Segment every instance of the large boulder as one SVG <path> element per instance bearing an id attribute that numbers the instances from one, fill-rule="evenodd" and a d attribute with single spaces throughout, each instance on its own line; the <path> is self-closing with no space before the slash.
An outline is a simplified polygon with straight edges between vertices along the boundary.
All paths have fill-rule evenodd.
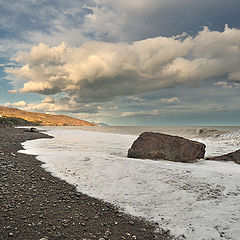
<path id="1" fill-rule="evenodd" d="M 232 161 L 238 164 L 240 164 L 240 149 L 234 152 L 229 153 L 224 155 L 219 156 L 211 157 L 206 158 L 206 160 L 210 160 L 223 161 Z"/>
<path id="2" fill-rule="evenodd" d="M 197 142 L 186 139 L 182 137 L 168 135 L 160 133 L 148 132 L 143 132 L 134 142 L 130 149 L 128 151 L 128 157 L 131 158 L 152 159 L 156 160 L 161 159 L 179 162 L 193 162 L 197 159 L 204 158 L 205 150 L 206 146 L 202 143 Z"/>

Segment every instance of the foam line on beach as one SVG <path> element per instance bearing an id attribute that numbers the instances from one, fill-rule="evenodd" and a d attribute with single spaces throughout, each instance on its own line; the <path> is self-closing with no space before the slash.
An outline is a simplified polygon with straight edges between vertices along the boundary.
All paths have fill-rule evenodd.
<path id="1" fill-rule="evenodd" d="M 37 154 L 39 160 L 45 163 L 43 167 L 54 175 L 76 186 L 79 191 L 117 205 L 128 213 L 158 222 L 165 230 L 169 229 L 173 235 L 180 239 L 184 235 L 186 239 L 192 240 L 211 239 L 219 240 L 226 239 L 238 240 L 240 233 L 239 227 L 240 221 L 238 217 L 240 213 L 239 203 L 240 199 L 240 166 L 233 163 L 209 162 L 201 161 L 195 164 L 187 164 L 164 161 L 140 160 L 126 158 L 126 152 L 136 136 L 110 133 L 105 133 L 72 129 L 55 129 L 49 132 L 56 138 L 44 140 L 37 140 L 24 143 L 25 153 Z"/>

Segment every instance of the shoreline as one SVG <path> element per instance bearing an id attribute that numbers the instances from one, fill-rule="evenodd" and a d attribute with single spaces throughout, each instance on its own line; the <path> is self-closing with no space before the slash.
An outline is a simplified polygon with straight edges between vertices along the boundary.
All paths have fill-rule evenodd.
<path id="1" fill-rule="evenodd" d="M 158 225 L 140 218 L 133 217 L 120 211 L 117 207 L 101 200 L 90 197 L 77 191 L 75 187 L 60 179 L 53 176 L 42 168 L 42 162 L 36 159 L 36 156 L 19 153 L 17 151 L 23 149 L 21 143 L 30 140 L 42 138 L 50 138 L 52 137 L 44 133 L 26 132 L 21 128 L 4 128 L 0 127 L 0 200 L 0 240 L 5 239 L 29 239 L 31 240 L 44 238 L 47 239 L 78 239 L 83 240 L 98 239 L 105 240 L 109 239 L 116 240 L 132 239 L 151 240 L 163 240 L 172 239 L 167 232 L 156 232 Z"/>

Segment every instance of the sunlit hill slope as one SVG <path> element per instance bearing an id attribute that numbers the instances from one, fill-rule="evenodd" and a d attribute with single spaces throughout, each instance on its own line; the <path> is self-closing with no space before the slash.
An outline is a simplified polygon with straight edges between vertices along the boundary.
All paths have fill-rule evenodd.
<path id="1" fill-rule="evenodd" d="M 5 107 L 0 106 L 0 113 L 1 117 L 12 117 L 19 118 L 23 119 L 27 121 L 36 123 L 37 125 L 54 126 L 96 126 L 95 124 L 82 120 L 64 115 L 59 115 L 45 114 L 41 113 L 29 112 L 13 108 Z"/>

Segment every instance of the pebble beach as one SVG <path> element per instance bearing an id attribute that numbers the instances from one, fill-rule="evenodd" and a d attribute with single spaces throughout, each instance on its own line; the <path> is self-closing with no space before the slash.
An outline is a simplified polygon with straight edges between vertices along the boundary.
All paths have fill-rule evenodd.
<path id="1" fill-rule="evenodd" d="M 0 231 L 0 239 L 35 240 L 55 239 L 84 240 L 96 239 L 107 240 L 141 239 L 144 240 L 164 240 L 171 239 L 168 232 L 160 230 L 158 225 L 153 222 L 148 222 L 141 218 L 137 218 L 121 212 L 117 207 L 101 200 L 90 197 L 77 191 L 75 187 L 53 176 L 41 167 L 42 163 L 35 158 L 35 156 L 18 153 L 18 150 L 23 149 L 21 143 L 30 140 L 51 137 L 43 133 L 33 132 L 29 132 L 21 128 L 5 127 L 1 127 L 0 130 Z"/>

